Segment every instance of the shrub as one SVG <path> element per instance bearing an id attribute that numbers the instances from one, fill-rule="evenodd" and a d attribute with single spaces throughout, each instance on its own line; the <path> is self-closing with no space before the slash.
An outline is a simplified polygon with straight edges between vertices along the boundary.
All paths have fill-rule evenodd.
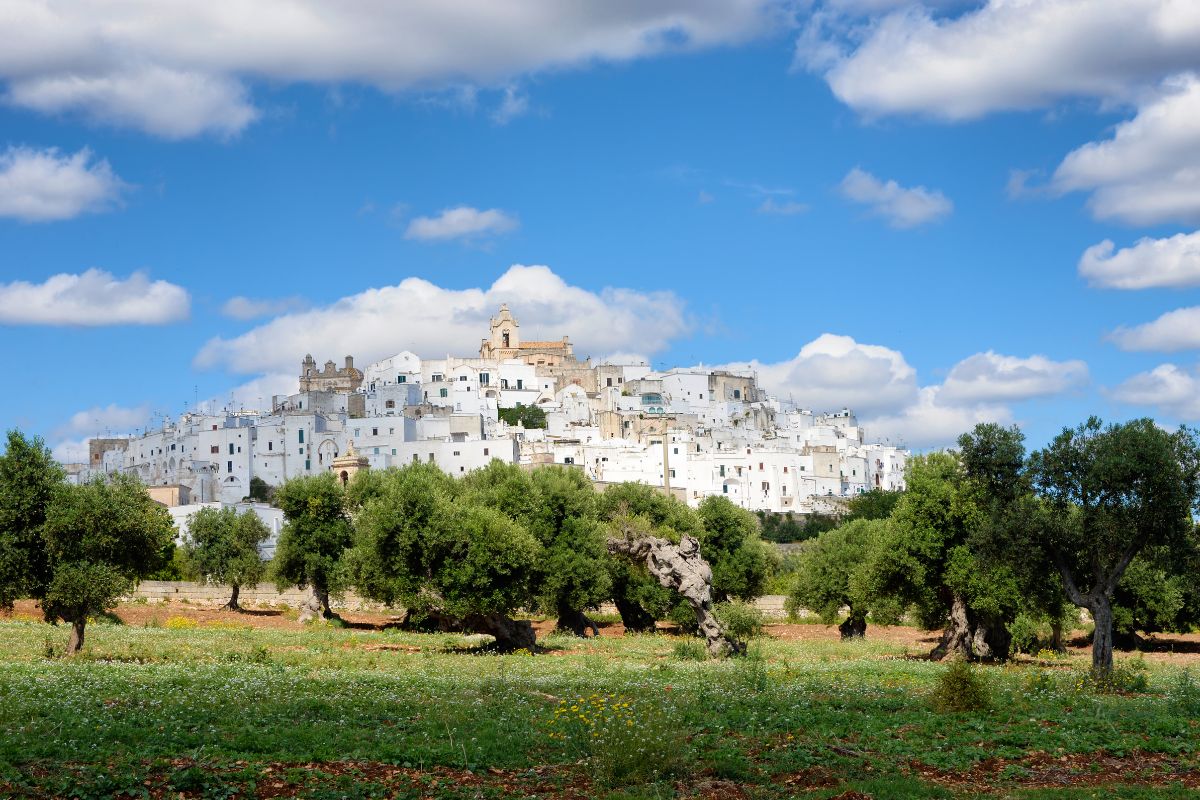
<path id="1" fill-rule="evenodd" d="M 1034 619 L 1027 614 L 1021 613 L 1007 626 L 1011 637 L 1011 648 L 1014 653 L 1032 653 L 1042 640 L 1040 627 Z"/>
<path id="2" fill-rule="evenodd" d="M 1107 674 L 1098 674 L 1090 670 L 1081 673 L 1074 684 L 1077 691 L 1101 694 L 1134 694 L 1148 692 L 1149 682 L 1145 661 L 1139 658 L 1120 664 L 1115 664 Z"/>
<path id="3" fill-rule="evenodd" d="M 171 616 L 166 620 L 165 627 L 171 630 L 181 630 L 190 629 L 198 627 L 197 621 L 188 617 L 176 616 Z"/>
<path id="4" fill-rule="evenodd" d="M 942 713 L 982 711 L 991 707 L 990 691 L 986 682 L 967 661 L 955 659 L 937 680 L 931 699 L 934 709 Z"/>
<path id="5" fill-rule="evenodd" d="M 704 661 L 708 659 L 708 654 L 705 645 L 700 641 L 696 639 L 686 639 L 676 643 L 673 648 L 672 654 L 675 659 L 683 661 Z"/>
<path id="6" fill-rule="evenodd" d="M 686 744 L 679 726 L 665 708 L 626 696 L 594 694 L 560 702 L 548 724 L 551 738 L 561 741 L 578 756 L 588 759 L 598 783 L 608 787 L 653 782 L 678 774 L 687 762 Z"/>
<path id="7" fill-rule="evenodd" d="M 740 601 L 731 601 L 716 605 L 715 613 L 719 621 L 729 635 L 740 642 L 746 642 L 763 634 L 764 618 L 762 611 L 752 604 Z"/>
<path id="8" fill-rule="evenodd" d="M 1166 694 L 1167 698 L 1184 713 L 1190 716 L 1200 715 L 1200 685 L 1193 677 L 1189 669 L 1185 669 L 1177 674 Z"/>

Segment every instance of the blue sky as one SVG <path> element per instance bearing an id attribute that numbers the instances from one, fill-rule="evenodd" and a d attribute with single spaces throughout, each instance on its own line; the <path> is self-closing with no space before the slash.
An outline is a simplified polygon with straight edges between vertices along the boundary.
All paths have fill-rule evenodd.
<path id="1" fill-rule="evenodd" d="M 224 2 L 159 15 L 136 4 L 21 3 L 0 38 L 0 341 L 14 377 L 0 400 L 0 419 L 43 436 L 66 457 L 95 432 L 135 430 L 202 400 L 248 405 L 288 388 L 303 356 L 366 361 L 408 348 L 429 357 L 476 350 L 490 311 L 507 299 L 529 337 L 572 336 L 581 355 L 637 354 L 659 365 L 754 363 L 768 387 L 804 406 L 857 408 L 873 434 L 919 447 L 941 446 L 979 419 L 1021 423 L 1034 446 L 1094 413 L 1113 420 L 1148 414 L 1168 425 L 1200 421 L 1200 78 L 1200 13 L 1170 0 L 1032 0 L 1016 13 L 1011 2 L 914 4 L 881 0 L 604 3 L 569 11 L 550 3 L 418 3 L 330 11 L 318 19 L 310 0 L 273 0 L 252 20 Z"/>

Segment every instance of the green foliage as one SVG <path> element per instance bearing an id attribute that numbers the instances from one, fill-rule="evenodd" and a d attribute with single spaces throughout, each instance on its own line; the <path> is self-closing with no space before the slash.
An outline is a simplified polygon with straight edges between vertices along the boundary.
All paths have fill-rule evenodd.
<path id="1" fill-rule="evenodd" d="M 559 467 L 539 467 L 530 476 L 538 499 L 532 513 L 524 520 L 529 530 L 544 547 L 535 584 L 538 606 L 550 615 L 597 607 L 611 595 L 612 581 L 607 565 L 608 557 L 605 541 L 607 532 L 598 517 L 596 492 L 584 474 L 577 470 Z"/>
<path id="2" fill-rule="evenodd" d="M 1147 664 L 1140 657 L 1114 665 L 1111 669 L 1106 671 L 1086 670 L 1078 673 L 1075 683 L 1076 691 L 1098 694 L 1136 694 L 1148 692 L 1150 687 Z"/>
<path id="3" fill-rule="evenodd" d="M 276 489 L 258 476 L 252 476 L 250 480 L 248 499 L 266 503 L 272 503 Z"/>
<path id="4" fill-rule="evenodd" d="M 759 520 L 762 538 L 767 541 L 777 543 L 785 543 L 805 541 L 815 538 L 825 531 L 836 528 L 841 520 L 837 516 L 817 513 L 801 516 L 788 512 L 778 513 L 760 510 L 755 512 Z"/>
<path id="5" fill-rule="evenodd" d="M 703 642 L 695 638 L 685 638 L 675 643 L 672 648 L 672 656 L 675 660 L 684 661 L 695 661 L 699 662 L 709 660 L 709 655 L 707 649 Z"/>
<path id="6" fill-rule="evenodd" d="M 529 602 L 542 546 L 527 530 L 492 504 L 501 498 L 495 495 L 486 503 L 482 501 L 488 481 L 460 486 L 433 465 L 416 464 L 387 472 L 379 495 L 366 501 L 358 517 L 359 538 L 354 562 L 360 578 L 359 586 L 366 596 L 392 603 L 398 603 L 418 613 L 435 610 L 458 618 L 476 614 L 509 614 Z"/>
<path id="7" fill-rule="evenodd" d="M 774 548 L 760 538 L 754 514 L 735 505 L 724 496 L 710 496 L 701 502 L 697 511 L 703 528 L 700 536 L 701 554 L 713 569 L 713 600 L 719 603 L 729 599 L 751 600 L 762 595 L 769 575 L 778 566 L 779 558 Z"/>
<path id="8" fill-rule="evenodd" d="M 548 722 L 551 736 L 563 742 L 571 751 L 586 759 L 599 784 L 608 787 L 647 783 L 672 777 L 684 768 L 687 746 L 677 723 L 666 709 L 659 705 L 624 696 L 594 694 L 561 701 Z"/>
<path id="9" fill-rule="evenodd" d="M 938 678 L 929 699 L 935 711 L 944 713 L 953 712 L 975 712 L 988 710 L 992 705 L 991 693 L 987 684 L 980 675 L 977 669 L 964 660 L 954 659 Z"/>
<path id="10" fill-rule="evenodd" d="M 259 553 L 259 545 L 269 538 L 270 530 L 253 511 L 248 510 L 240 514 L 233 508 L 216 509 L 204 507 L 190 517 L 188 535 L 183 547 L 184 556 L 192 572 L 218 584 L 253 588 L 265 577 L 266 565 Z"/>
<path id="11" fill-rule="evenodd" d="M 843 607 L 849 607 L 851 616 L 865 621 L 873 599 L 865 572 L 866 565 L 870 563 L 874 549 L 880 546 L 886 535 L 887 522 L 882 520 L 855 520 L 822 534 L 800 555 L 790 599 L 791 607 L 804 608 L 819 614 L 825 624 L 835 624 Z"/>
<path id="12" fill-rule="evenodd" d="M 42 530 L 53 495 L 63 483 L 65 475 L 40 438 L 26 439 L 19 431 L 9 430 L 4 454 L 0 458 L 0 609 L 11 608 L 14 600 L 27 596 L 41 597 L 52 578 L 52 569 L 42 536 Z"/>
<path id="13" fill-rule="evenodd" d="M 273 568 L 274 578 L 280 591 L 292 586 L 302 587 L 311 586 L 321 594 L 342 591 L 347 581 L 346 570 L 342 568 L 343 556 L 352 543 L 352 527 L 343 505 L 343 488 L 330 472 L 316 476 L 299 477 L 286 482 L 276 491 L 275 502 L 285 515 L 286 521 L 277 543 Z"/>
<path id="14" fill-rule="evenodd" d="M 170 516 L 165 509 L 150 499 L 143 486 L 133 477 L 117 475 L 109 484 L 99 479 L 82 485 L 59 485 L 48 508 L 43 533 L 52 576 L 41 600 L 48 615 L 69 621 L 81 621 L 101 614 L 115 605 L 117 598 L 129 590 L 134 582 L 162 566 L 164 553 L 173 541 L 174 529 Z"/>
<path id="15" fill-rule="evenodd" d="M 764 632 L 765 619 L 762 611 L 753 604 L 738 600 L 734 600 L 717 604 L 714 610 L 715 615 L 727 634 L 731 636 L 736 640 L 743 643 L 762 636 Z"/>
<path id="16" fill-rule="evenodd" d="M 535 405 L 518 404 L 514 407 L 498 409 L 498 418 L 513 426 L 520 425 L 527 429 L 546 429 L 546 415 L 543 409 Z"/>
<path id="17" fill-rule="evenodd" d="M 855 496 L 848 501 L 849 512 L 843 521 L 848 522 L 856 520 L 880 520 L 887 519 L 893 511 L 902 494 L 901 492 L 878 489 L 873 489 Z"/>

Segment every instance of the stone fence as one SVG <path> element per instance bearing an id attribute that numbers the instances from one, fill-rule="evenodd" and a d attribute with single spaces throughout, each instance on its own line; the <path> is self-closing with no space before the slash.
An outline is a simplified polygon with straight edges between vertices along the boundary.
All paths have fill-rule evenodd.
<path id="1" fill-rule="evenodd" d="M 231 589 L 227 586 L 188 582 L 154 581 L 142 581 L 128 601 L 142 599 L 148 602 L 183 601 L 198 605 L 221 606 L 229 600 Z M 279 593 L 271 583 L 264 583 L 253 589 L 242 587 L 239 594 L 239 603 L 245 606 L 298 607 L 309 595 L 308 591 L 292 588 Z M 331 598 L 331 605 L 335 608 L 347 610 L 385 610 L 383 605 L 362 598 L 353 592 L 348 592 L 341 599 Z M 786 615 L 784 608 L 785 595 L 768 595 L 757 599 L 755 605 L 770 619 L 783 619 Z M 606 604 L 600 608 L 602 613 L 616 613 L 615 607 Z"/>

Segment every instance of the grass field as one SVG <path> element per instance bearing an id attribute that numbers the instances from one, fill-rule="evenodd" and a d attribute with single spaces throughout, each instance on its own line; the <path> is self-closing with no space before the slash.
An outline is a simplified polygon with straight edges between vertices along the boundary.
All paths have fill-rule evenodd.
<path id="1" fill-rule="evenodd" d="M 725 662 L 699 661 L 685 639 L 664 635 L 590 639 L 543 636 L 546 653 L 497 656 L 478 649 L 478 641 L 458 635 L 423 635 L 371 629 L 261 625 L 262 618 L 158 606 L 150 617 L 144 608 L 118 611 L 134 623 L 89 625 L 87 648 L 80 658 L 56 658 L 68 633 L 28 618 L 0 621 L 0 797 L 329 797 L 471 798 L 480 797 L 731 798 L 1118 797 L 1193 797 L 1200 786 L 1200 685 L 1172 658 L 1152 659 L 1126 670 L 1127 692 L 1098 692 L 1082 679 L 1088 661 L 1080 654 L 978 669 L 992 698 L 987 711 L 936 712 L 929 696 L 947 667 L 915 658 L 914 631 L 843 644 L 824 630 L 801 639 L 758 639 L 749 658 Z"/>

